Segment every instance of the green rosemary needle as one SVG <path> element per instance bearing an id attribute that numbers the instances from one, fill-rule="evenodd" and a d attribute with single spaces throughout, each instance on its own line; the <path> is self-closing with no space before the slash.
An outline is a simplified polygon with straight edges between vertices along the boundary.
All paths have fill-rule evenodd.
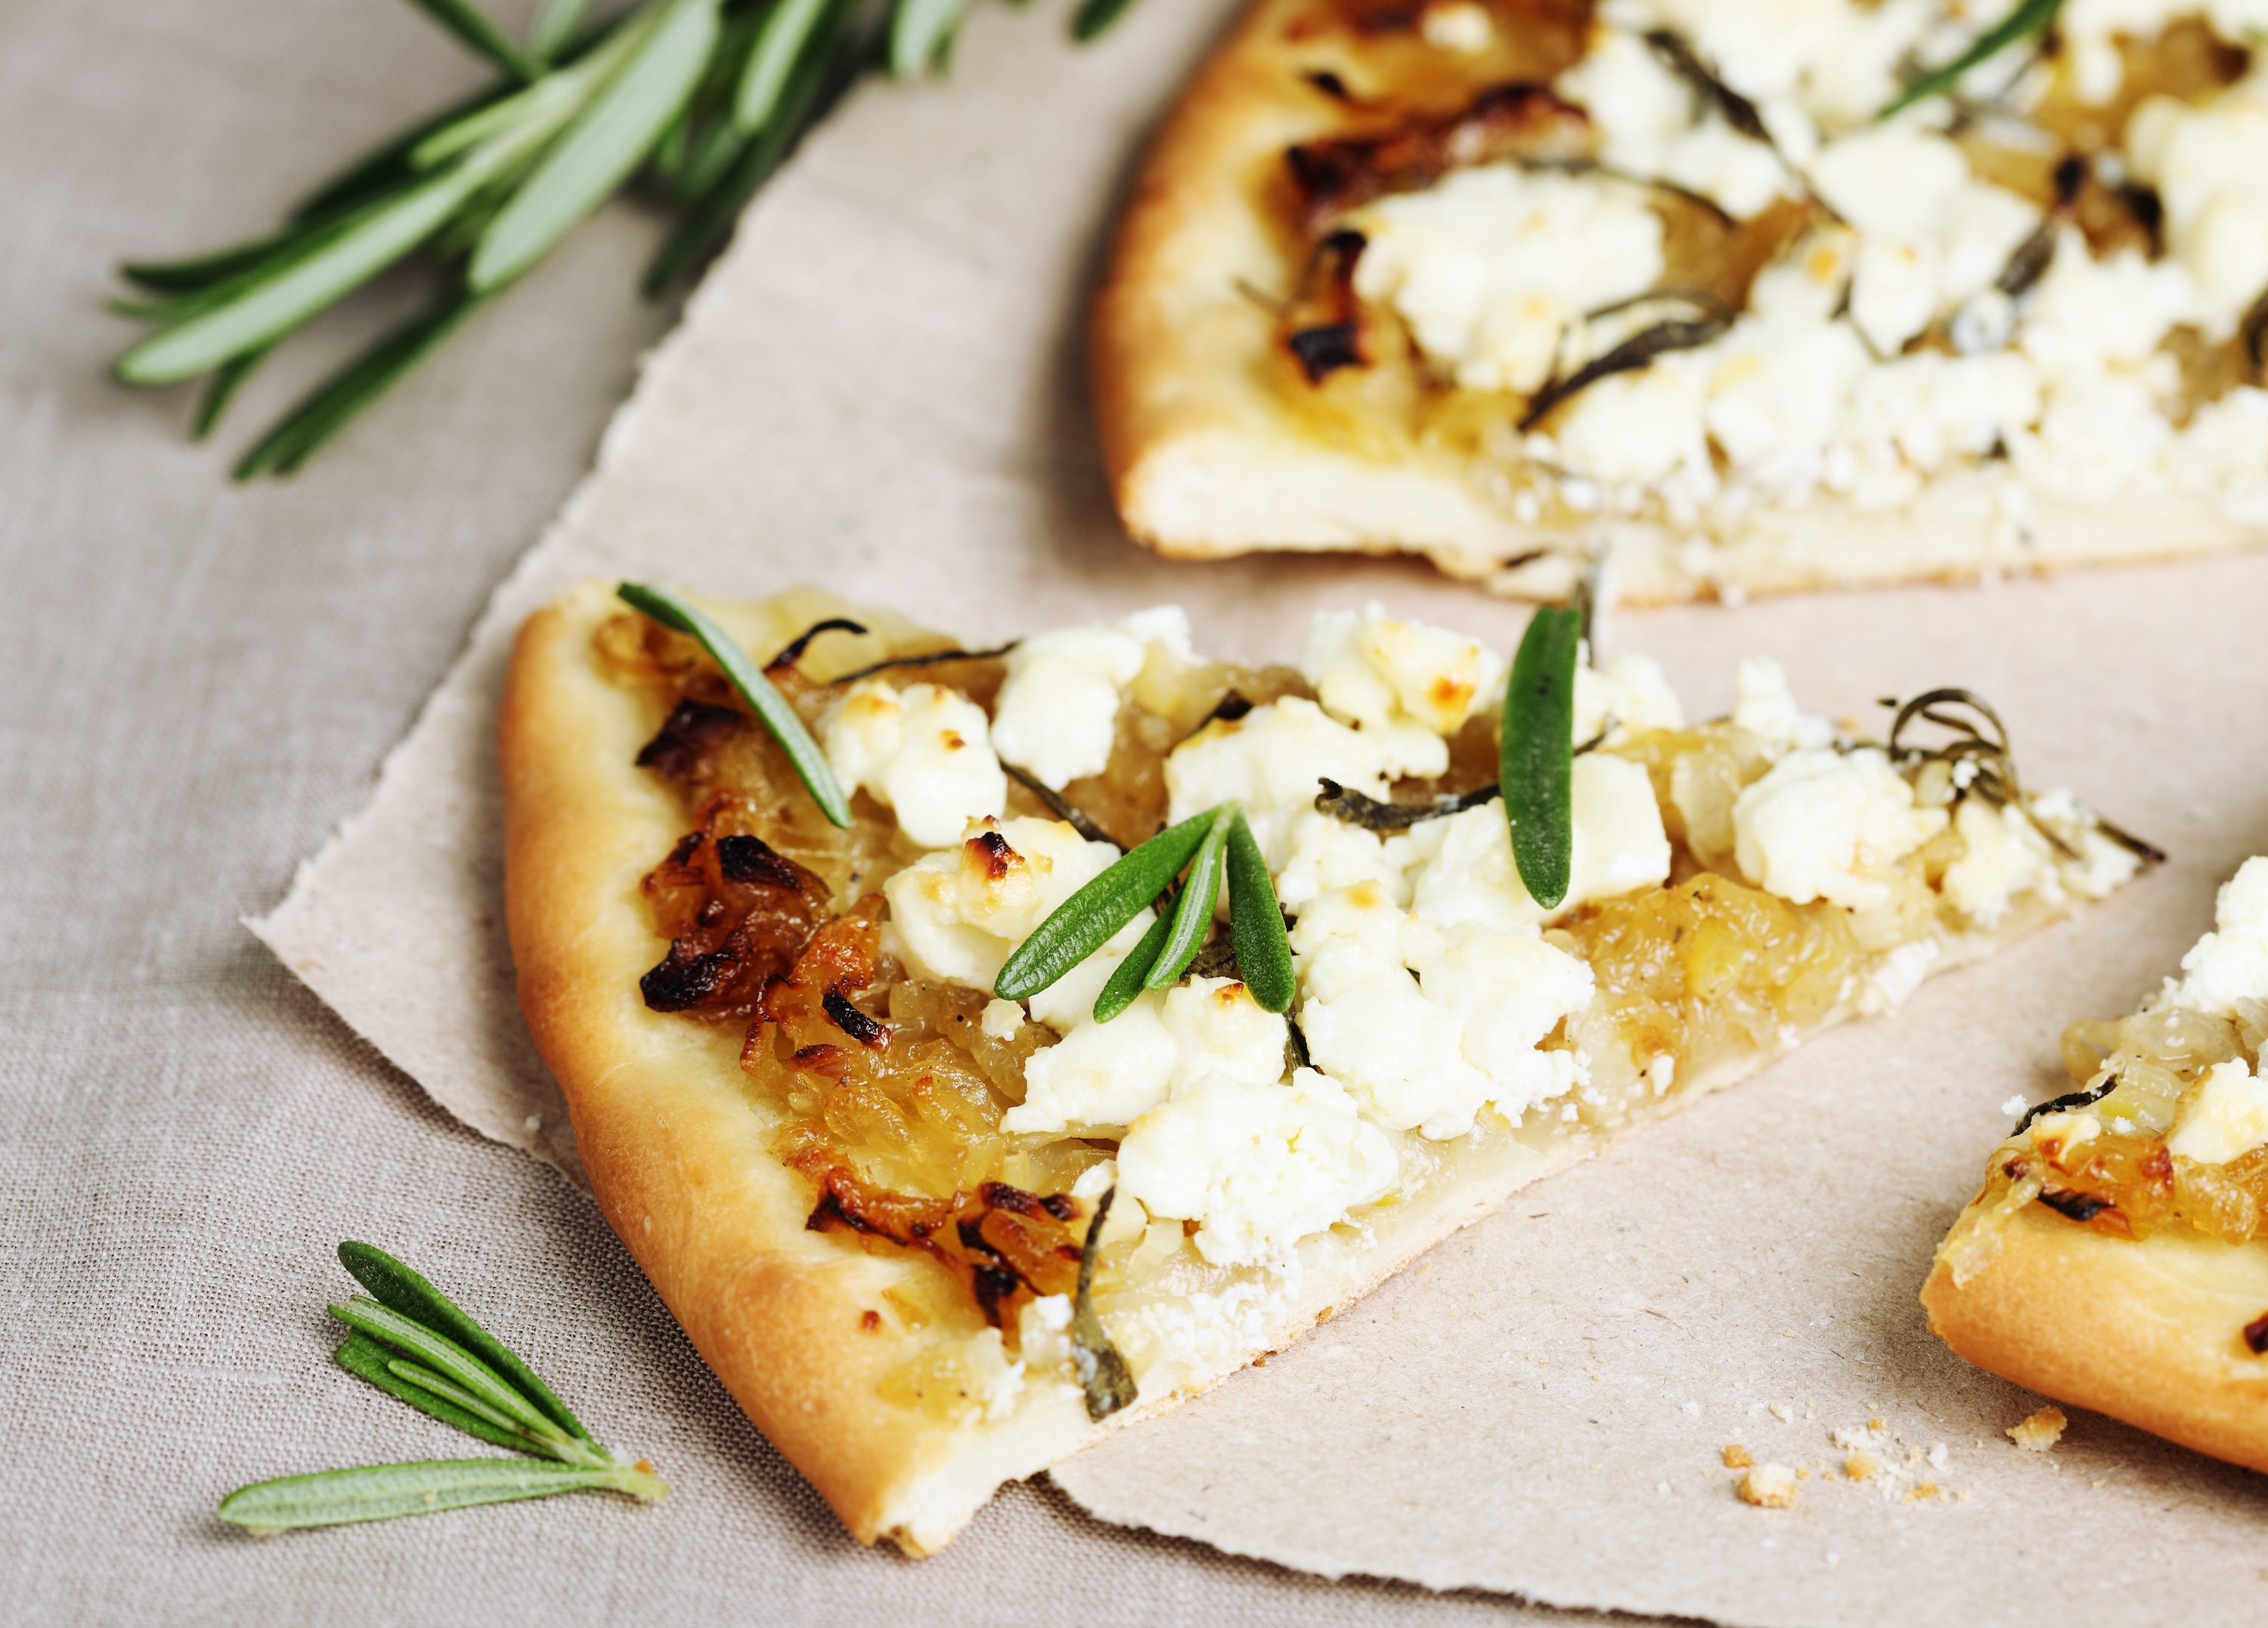
<path id="1" fill-rule="evenodd" d="M 2052 26 L 2060 11 L 2064 0 L 2023 0 L 2003 21 L 1983 34 L 1954 61 L 1927 73 L 1911 84 L 1876 115 L 1879 120 L 1887 120 L 1922 99 L 1954 90 L 1968 72 L 2020 41 L 2043 34 Z"/>
<path id="2" fill-rule="evenodd" d="M 278 1478 L 239 1488 L 221 1500 L 220 1518 L 257 1531 L 350 1523 L 593 1489 L 616 1492 L 649 1503 L 666 1496 L 667 1487 L 645 1462 L 624 1463 L 599 1443 L 530 1367 L 422 1276 L 374 1246 L 350 1241 L 339 1246 L 340 1261 L 370 1293 L 329 1309 L 354 1330 L 335 1354 L 345 1369 L 444 1424 L 526 1457 L 427 1462 L 344 1469 Z"/>
<path id="3" fill-rule="evenodd" d="M 1584 617 L 1579 608 L 1540 607 L 1530 620 L 1513 663 L 1502 713 L 1499 744 L 1500 784 L 1514 859 L 1522 883 L 1537 903 L 1550 910 L 1564 901 L 1571 880 L 1572 835 L 1572 796 L 1573 691 Z"/>
<path id="4" fill-rule="evenodd" d="M 1001 998 L 1024 1000 L 1050 986 L 1099 948 L 1161 895 L 1204 843 L 1214 819 L 1210 810 L 1163 831 L 1123 857 L 1064 901 L 1008 958 L 996 979 L 994 993 Z"/>
<path id="5" fill-rule="evenodd" d="M 499 73 L 484 91 L 367 154 L 301 203 L 281 231 L 247 244 L 172 263 L 126 262 L 119 273 L 152 298 L 114 303 L 112 309 L 158 325 L 118 360 L 116 376 L 131 385 L 158 386 L 210 377 L 194 428 L 200 438 L 213 428 L 247 375 L 275 346 L 366 284 L 413 256 L 438 264 L 446 276 L 434 303 L 301 398 L 235 468 L 237 479 L 291 473 L 431 352 L 484 299 L 516 282 L 615 191 L 641 173 L 683 214 L 644 278 L 644 292 L 657 298 L 699 267 L 728 235 L 740 209 L 859 73 L 885 63 L 901 77 L 925 74 L 945 63 L 971 0 L 643 0 L 588 27 L 589 0 L 544 0 L 523 44 L 472 0 L 411 0 Z M 1082 41 L 1101 31 L 1128 0 L 1086 0 L 1072 29 Z"/>
<path id="6" fill-rule="evenodd" d="M 796 713 L 739 644 L 714 621 L 681 596 L 645 584 L 622 583 L 617 589 L 618 597 L 659 623 L 696 638 L 785 752 L 799 777 L 828 821 L 840 829 L 850 824 L 850 802 L 825 756 Z"/>

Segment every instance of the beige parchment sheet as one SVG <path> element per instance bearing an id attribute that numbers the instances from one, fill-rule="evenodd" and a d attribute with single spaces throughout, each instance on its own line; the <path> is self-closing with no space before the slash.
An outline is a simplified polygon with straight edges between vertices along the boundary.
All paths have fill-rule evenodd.
<path id="1" fill-rule="evenodd" d="M 1963 1366 L 1928 1337 L 1915 1294 L 1936 1239 L 1975 1185 L 2009 1098 L 2061 1089 L 2055 1037 L 2069 1021 L 2130 1009 L 2208 922 L 2216 882 L 2268 841 L 2261 720 L 2268 716 L 2268 559 L 2256 557 L 1975 590 L 1916 590 L 1618 615 L 1609 637 L 1663 660 L 1697 717 L 1724 709 L 1740 654 L 1776 652 L 1812 707 L 1871 720 L 1874 696 L 1957 681 L 1996 699 L 2033 785 L 2064 783 L 2172 850 L 2174 862 L 2085 917 L 1926 988 L 1900 1013 L 1830 1035 L 1759 1077 L 1528 1191 L 1266 1366 L 1057 1469 L 1056 1480 L 1094 1513 L 1306 1570 L 1507 1591 L 1544 1602 L 1765 1624 L 1892 1621 L 2117 1624 L 2249 1617 L 2268 1578 L 2268 1484 L 2086 1414 L 2049 1455 L 2018 1453 L 2001 1433 L 2038 1401 Z M 813 580 L 979 640 L 1177 600 L 1220 654 L 1287 654 L 1314 609 L 1370 598 L 1512 645 L 1525 614 L 1394 562 L 1268 560 L 1173 566 L 1125 543 L 1108 510 L 1084 400 L 1081 327 L 1111 214 L 1145 130 L 1226 16 L 1219 0 L 1142 0 L 1116 35 L 1074 51 L 1057 12 L 980 9 L 945 85 L 865 88 L 760 201 L 609 431 L 593 476 L 496 595 L 463 656 L 386 766 L 377 792 L 254 931 L 349 1022 L 462 1121 L 583 1181 L 563 1103 L 518 1020 L 503 930 L 491 717 L 511 635 L 531 608 L 585 574 L 629 574 L 750 596 Z M 1812 1473 L 1789 1511 L 1739 1504 L 1719 1453 L 1727 1442 Z M 1883 1475 L 1853 1484 L 1829 1432 L 1881 1420 Z"/>

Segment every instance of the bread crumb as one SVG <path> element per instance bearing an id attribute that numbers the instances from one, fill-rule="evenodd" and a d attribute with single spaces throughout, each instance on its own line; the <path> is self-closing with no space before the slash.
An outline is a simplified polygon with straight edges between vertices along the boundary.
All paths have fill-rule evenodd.
<path id="1" fill-rule="evenodd" d="M 1867 1429 L 1879 1432 L 1887 1428 L 1886 1420 L 1880 1417 L 1871 1417 L 1867 1421 Z"/>
<path id="2" fill-rule="evenodd" d="M 1916 1484 L 1902 1501 L 1910 1505 L 1938 1497 L 1940 1490 L 1933 1480 L 1925 1480 Z"/>
<path id="3" fill-rule="evenodd" d="M 1742 1501 L 1759 1507 L 1783 1508 L 1791 1506 L 1797 1501 L 1796 1475 L 1785 1465 L 1768 1463 L 1748 1470 L 1738 1484 L 1737 1492 Z"/>
<path id="4" fill-rule="evenodd" d="M 1744 1469 L 1753 1466 L 1755 1460 L 1743 1445 L 1735 1443 L 1726 1445 L 1721 1451 L 1722 1464 L 1728 1469 Z"/>
<path id="5" fill-rule="evenodd" d="M 1847 1455 L 1844 1466 L 1845 1475 L 1854 1483 L 1862 1483 L 1872 1479 L 1881 1471 L 1882 1466 L 1881 1460 L 1873 1455 L 1860 1450 Z"/>
<path id="6" fill-rule="evenodd" d="M 2045 1454 L 2057 1444 L 2068 1425 L 2067 1418 L 2058 1407 L 2050 1404 L 2039 1408 L 2019 1424 L 2007 1428 L 2005 1433 L 2020 1449 Z"/>
<path id="7" fill-rule="evenodd" d="M 1946 1468 L 1948 1457 L 1948 1449 L 1945 1443 L 1940 1442 L 1932 1445 L 1926 1455 L 1926 1461 L 1934 1470 Z"/>
<path id="8" fill-rule="evenodd" d="M 1768 1411 L 1774 1418 L 1784 1423 L 1793 1422 L 1793 1409 L 1785 1403 L 1775 1402 L 1769 1404 Z"/>

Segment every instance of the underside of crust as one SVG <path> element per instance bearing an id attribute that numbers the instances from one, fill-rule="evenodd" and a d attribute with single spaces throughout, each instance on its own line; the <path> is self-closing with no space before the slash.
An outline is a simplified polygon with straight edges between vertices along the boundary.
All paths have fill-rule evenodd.
<path id="1" fill-rule="evenodd" d="M 1942 1252 L 1921 1294 L 1933 1332 L 1965 1359 L 2029 1389 L 2113 1417 L 2215 1458 L 2268 1471 L 2268 1359 L 2250 1350 L 2242 1330 L 2268 1311 L 2268 1245 L 2229 1245 L 2181 1226 L 2164 1227 L 2139 1241 L 2109 1235 L 2034 1203 L 1999 1223 L 1989 1253 L 1959 1281 Z"/>
<path id="2" fill-rule="evenodd" d="M 1498 466 L 1442 446 L 1362 447 L 1317 433 L 1283 394 L 1292 376 L 1278 355 L 1273 300 L 1288 293 L 1285 241 L 1267 214 L 1285 149 L 1337 129 L 1340 113 L 1299 73 L 1285 34 L 1307 0 L 1260 0 L 1187 87 L 1146 154 L 1093 312 L 1092 369 L 1104 458 L 1123 521 L 1135 539 L 1172 558 L 1213 558 L 1258 551 L 1411 553 L 1505 597 L 1559 600 L 1603 555 L 1618 599 L 1639 604 L 1929 580 L 1954 582 L 2222 552 L 2268 541 L 2203 496 L 2154 492 L 2103 503 L 2061 502 L 2021 484 L 2007 466 L 1958 468 L 1930 479 L 1910 505 L 1875 509 L 1823 496 L 1795 509 L 1752 508 L 1740 521 L 1703 527 L 1605 514 L 1522 519 L 1510 480 Z"/>

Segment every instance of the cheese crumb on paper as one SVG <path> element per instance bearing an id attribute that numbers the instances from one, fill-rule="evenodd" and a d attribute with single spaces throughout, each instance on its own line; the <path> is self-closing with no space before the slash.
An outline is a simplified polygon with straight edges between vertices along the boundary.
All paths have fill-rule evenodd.
<path id="1" fill-rule="evenodd" d="M 1760 1507 L 1782 1508 L 1793 1506 L 1797 1497 L 1797 1477 L 1793 1470 L 1775 1462 L 1749 1470 L 1737 1484 L 1737 1494 L 1743 1502 Z"/>
<path id="2" fill-rule="evenodd" d="M 2059 1408 L 2050 1403 L 2036 1411 L 2017 1425 L 2007 1428 L 2005 1433 L 2021 1450 L 2043 1454 L 2052 1448 L 2061 1438 L 2068 1424 L 2067 1418 Z"/>

